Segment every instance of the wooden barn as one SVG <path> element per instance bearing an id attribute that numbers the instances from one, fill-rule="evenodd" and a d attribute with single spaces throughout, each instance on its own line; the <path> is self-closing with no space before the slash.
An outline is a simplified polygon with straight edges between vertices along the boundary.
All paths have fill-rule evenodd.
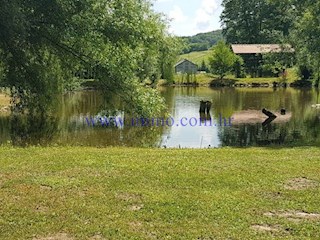
<path id="1" fill-rule="evenodd" d="M 198 66 L 194 63 L 186 59 L 184 59 L 180 61 L 175 65 L 175 72 L 178 73 L 186 73 L 193 74 L 197 73 L 198 69 Z"/>
<path id="2" fill-rule="evenodd" d="M 291 45 L 287 44 L 283 45 L 279 44 L 233 44 L 231 45 L 232 51 L 236 54 L 240 55 L 249 54 L 257 54 L 276 53 L 288 52 L 293 54 L 294 50 Z"/>
<path id="3" fill-rule="evenodd" d="M 286 56 L 292 55 L 296 52 L 290 44 L 232 44 L 231 47 L 232 51 L 236 54 L 242 57 L 245 63 L 246 71 L 252 75 L 253 76 L 257 76 L 261 77 L 263 75 L 262 71 L 260 67 L 263 63 L 264 62 L 263 57 L 263 55 L 272 53 L 279 54 L 287 54 Z M 290 63 L 290 65 L 292 64 L 294 63 Z"/>

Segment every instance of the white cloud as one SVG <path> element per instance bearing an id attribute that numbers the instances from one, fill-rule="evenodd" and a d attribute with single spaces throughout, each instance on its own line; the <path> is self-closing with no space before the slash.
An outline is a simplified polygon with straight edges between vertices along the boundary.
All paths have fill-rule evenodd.
<path id="1" fill-rule="evenodd" d="M 179 6 L 175 5 L 174 5 L 173 9 L 169 12 L 169 18 L 172 19 L 173 22 L 180 23 L 187 21 L 187 16 L 185 16 L 182 10 Z"/>
<path id="2" fill-rule="evenodd" d="M 214 0 L 202 0 L 201 8 L 207 12 L 205 13 L 212 14 L 216 11 L 214 10 L 217 10 L 218 6 L 217 2 Z"/>
<path id="3" fill-rule="evenodd" d="M 158 12 L 167 14 L 165 15 L 168 17 L 163 19 L 169 20 L 169 32 L 181 36 L 188 36 L 196 34 L 202 32 L 206 32 L 218 29 L 221 27 L 219 21 L 222 10 L 221 4 L 222 0 L 156 0 L 150 0 L 155 3 L 153 8 Z"/>
<path id="4" fill-rule="evenodd" d="M 199 9 L 197 9 L 196 14 L 194 21 L 194 30 L 197 32 L 211 31 L 213 27 L 212 24 L 212 20 L 217 9 L 218 9 L 219 5 L 217 2 L 217 0 L 202 0 L 201 5 Z"/>
<path id="5" fill-rule="evenodd" d="M 200 31 L 204 31 L 209 28 L 212 18 L 212 16 L 205 11 L 205 10 L 201 8 L 196 11 L 195 25 L 196 29 L 199 29 Z"/>

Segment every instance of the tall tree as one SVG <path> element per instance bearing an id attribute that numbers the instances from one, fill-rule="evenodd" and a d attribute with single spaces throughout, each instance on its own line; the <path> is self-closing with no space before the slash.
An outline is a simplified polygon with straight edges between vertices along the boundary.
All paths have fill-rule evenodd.
<path id="1" fill-rule="evenodd" d="M 231 71 L 234 65 L 236 60 L 236 56 L 231 50 L 229 46 L 222 41 L 219 41 L 216 46 L 213 48 L 212 55 L 209 59 L 210 68 L 212 73 L 217 74 L 218 74 L 220 79 L 223 79 L 224 76 Z"/>
<path id="2" fill-rule="evenodd" d="M 148 58 L 149 55 L 161 56 L 160 46 L 164 46 L 167 42 L 166 24 L 159 14 L 153 13 L 149 0 L 67 0 L 61 1 L 53 0 L 29 0 L 23 1 L 13 0 L 11 1 L 2 1 L 0 12 L 0 49 L 2 53 L 2 61 L 6 69 L 6 85 L 15 88 L 18 96 L 25 95 L 31 96 L 40 92 L 44 101 L 50 102 L 51 92 L 58 92 L 63 89 L 66 79 L 70 80 L 74 71 L 94 66 L 96 72 L 96 78 L 101 85 L 102 89 L 119 94 L 126 101 L 135 106 L 133 94 L 145 94 L 146 98 L 155 103 L 154 108 L 160 110 L 160 101 L 151 100 L 148 96 L 155 96 L 146 93 L 146 91 L 136 91 L 139 86 L 134 80 L 140 75 L 151 76 L 154 70 L 141 70 L 142 62 L 149 62 L 150 69 L 155 68 L 161 71 L 157 57 L 153 59 Z M 140 106 L 129 108 L 145 114 L 153 107 L 149 105 L 144 107 Z"/>
<path id="3" fill-rule="evenodd" d="M 319 85 L 320 79 L 320 17 L 320 2 L 318 1 L 310 5 L 305 5 L 305 9 L 302 15 L 298 20 L 295 26 L 295 30 L 293 34 L 294 44 L 298 52 L 298 59 L 299 63 L 302 68 L 307 68 L 311 69 L 313 73 L 316 85 Z"/>
<path id="4" fill-rule="evenodd" d="M 253 43 L 273 43 L 281 41 L 283 37 L 288 36 L 290 28 L 293 24 L 292 10 L 294 9 L 291 0 L 278 1 L 272 0 L 223 0 L 222 4 L 224 8 L 221 18 L 223 27 L 223 33 L 225 36 L 228 43 L 244 43 L 248 44 Z"/>

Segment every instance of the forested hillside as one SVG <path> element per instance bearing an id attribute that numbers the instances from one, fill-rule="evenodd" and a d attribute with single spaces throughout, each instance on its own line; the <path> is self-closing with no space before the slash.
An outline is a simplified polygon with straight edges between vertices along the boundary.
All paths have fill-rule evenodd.
<path id="1" fill-rule="evenodd" d="M 196 35 L 189 37 L 181 37 L 181 39 L 185 41 L 186 45 L 186 46 L 183 50 L 184 54 L 196 51 L 205 51 L 207 50 L 217 43 L 218 41 L 223 39 L 222 32 L 222 30 L 218 30 L 214 31 L 205 33 L 200 33 Z"/>

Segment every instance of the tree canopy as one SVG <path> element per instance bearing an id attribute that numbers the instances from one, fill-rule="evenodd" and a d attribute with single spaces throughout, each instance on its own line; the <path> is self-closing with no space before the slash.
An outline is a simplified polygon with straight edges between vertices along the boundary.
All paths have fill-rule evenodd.
<path id="1" fill-rule="evenodd" d="M 139 80 L 167 75 L 178 51 L 177 40 L 167 33 L 167 26 L 161 15 L 154 13 L 148 0 L 48 0 L 41 1 L 35 0 L 21 1 L 17 0 L 2 1 L 0 12 L 0 59 L 1 65 L 4 69 L 4 85 L 14 88 L 13 92 L 20 98 L 23 94 L 25 99 L 29 98 L 36 94 L 44 101 L 50 102 L 54 93 L 61 92 L 68 83 L 74 79 L 74 73 L 80 70 L 94 68 L 96 72 L 95 77 L 101 88 L 107 92 L 119 94 L 128 104 L 132 105 L 131 109 L 137 113 L 143 115 L 151 114 L 151 109 L 155 109 L 154 113 L 159 113 L 162 109 L 162 100 L 154 94 L 154 90 L 140 90 Z M 150 102 L 147 107 L 136 105 L 142 102 Z M 168 57 L 165 61 L 163 55 Z M 145 97 L 144 101 L 138 100 Z M 24 101 L 19 101 L 21 105 Z"/>
<path id="2" fill-rule="evenodd" d="M 223 33 L 225 36 L 228 43 L 244 43 L 248 44 L 271 43 L 278 42 L 280 38 L 288 36 L 290 28 L 293 24 L 293 18 L 292 14 L 294 7 L 290 4 L 290 0 L 281 1 L 267 0 L 249 0 L 245 1 L 241 0 L 223 0 L 222 4 L 224 8 L 221 18 L 223 26 Z"/>
<path id="3" fill-rule="evenodd" d="M 294 0 L 286 0 L 282 1 L 270 0 L 223 0 L 222 4 L 224 8 L 221 18 L 223 29 L 223 33 L 228 43 L 247 44 L 289 43 L 295 48 L 297 59 L 297 65 L 300 70 L 300 74 L 302 78 L 307 78 L 312 77 L 319 82 L 320 68 L 320 32 L 319 27 L 320 20 L 319 16 L 320 12 L 320 1 L 302 0 L 303 1 Z"/>
<path id="4" fill-rule="evenodd" d="M 220 79 L 223 79 L 224 76 L 232 70 L 237 59 L 235 54 L 231 51 L 230 47 L 222 41 L 221 41 L 217 43 L 217 45 L 213 48 L 212 52 L 212 56 L 209 59 L 210 68 L 212 73 L 217 74 L 218 74 Z"/>

